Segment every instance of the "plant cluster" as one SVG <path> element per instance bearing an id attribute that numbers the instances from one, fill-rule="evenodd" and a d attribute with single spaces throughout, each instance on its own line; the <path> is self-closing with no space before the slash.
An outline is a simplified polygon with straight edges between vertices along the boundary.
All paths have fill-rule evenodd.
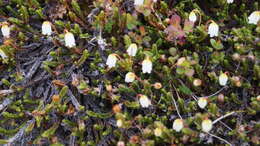
<path id="1" fill-rule="evenodd" d="M 260 49 L 260 11 L 259 2 L 254 0 L 174 0 L 62 0 L 0 0 L 0 25 L 1 29 L 0 46 L 0 140 L 0 144 L 29 145 L 50 145 L 54 146 L 67 145 L 115 145 L 119 146 L 132 145 L 193 145 L 197 144 L 260 145 L 260 88 L 260 68 L 259 63 Z"/>

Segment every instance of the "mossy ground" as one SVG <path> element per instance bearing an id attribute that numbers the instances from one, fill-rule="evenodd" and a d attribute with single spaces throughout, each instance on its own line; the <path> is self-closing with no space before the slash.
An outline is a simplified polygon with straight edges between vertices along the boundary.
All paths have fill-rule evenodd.
<path id="1" fill-rule="evenodd" d="M 258 0 L 235 0 L 229 5 L 226 0 L 159 0 L 155 2 L 148 0 L 141 6 L 134 6 L 134 0 L 0 0 L 0 24 L 7 22 L 11 30 L 10 38 L 0 37 L 0 49 L 9 57 L 0 59 L 0 113 L 0 144 L 27 145 L 123 145 L 221 145 L 225 144 L 240 145 L 260 145 L 260 139 L 260 87 L 260 68 L 259 64 L 260 46 L 260 20 L 256 25 L 248 23 L 248 17 L 251 13 L 260 9 Z M 66 47 L 64 41 L 64 30 L 72 32 L 76 40 L 76 46 L 72 48 Z M 208 27 L 212 20 L 220 26 L 218 36 L 211 38 L 208 34 Z M 42 23 L 47 20 L 51 22 L 53 31 L 51 36 L 42 35 L 41 29 Z M 142 73 L 142 62 L 147 56 L 152 62 L 153 66 L 151 74 Z M 118 60 L 115 67 L 109 69 L 106 64 L 108 55 L 113 53 L 117 54 Z M 208 134 L 202 131 L 201 122 L 206 119 L 214 121 L 213 127 Z M 136 43 L 138 47 L 137 55 L 132 57 L 127 54 L 127 48 L 131 43 Z M 182 117 L 184 126 L 179 133 L 173 129 L 173 121 Z M 139 102 L 140 95 L 146 95 L 151 101 L 151 105 L 147 108 L 142 107 Z M 223 72 L 228 76 L 228 83 L 224 86 L 219 85 L 219 77 Z M 129 72 L 133 72 L 136 76 L 134 81 L 130 83 L 125 83 L 125 75 Z M 207 101 L 206 107 L 202 109 L 198 107 L 197 100 L 202 97 L 206 97 Z M 197 20 L 194 24 L 188 20 L 189 13 L 196 9 Z"/>

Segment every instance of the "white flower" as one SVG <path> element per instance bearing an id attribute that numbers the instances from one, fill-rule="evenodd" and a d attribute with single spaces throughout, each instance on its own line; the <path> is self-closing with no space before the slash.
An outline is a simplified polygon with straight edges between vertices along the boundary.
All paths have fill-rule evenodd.
<path id="1" fill-rule="evenodd" d="M 200 79 L 194 79 L 193 84 L 193 85 L 197 87 L 197 86 L 201 86 L 202 82 Z"/>
<path id="2" fill-rule="evenodd" d="M 45 35 L 51 35 L 52 31 L 51 24 L 49 21 L 44 21 L 42 25 L 42 34 Z"/>
<path id="3" fill-rule="evenodd" d="M 128 47 L 127 52 L 129 56 L 135 56 L 137 52 L 137 45 L 134 43 L 132 44 Z"/>
<path id="4" fill-rule="evenodd" d="M 257 24 L 260 19 L 260 11 L 255 11 L 251 13 L 249 17 L 248 16 L 249 22 L 247 23 L 252 24 Z"/>
<path id="5" fill-rule="evenodd" d="M 141 95 L 139 99 L 140 105 L 144 108 L 146 108 L 150 106 L 151 105 L 151 101 L 149 100 L 147 96 L 143 95 Z"/>
<path id="6" fill-rule="evenodd" d="M 154 135 L 158 137 L 160 137 L 162 134 L 162 129 L 157 127 L 154 131 Z"/>
<path id="7" fill-rule="evenodd" d="M 229 4 L 234 2 L 234 0 L 227 0 L 227 4 L 228 2 Z"/>
<path id="8" fill-rule="evenodd" d="M 10 27 L 8 26 L 9 25 L 4 23 L 1 28 L 2 35 L 7 38 L 11 37 L 10 36 Z"/>
<path id="9" fill-rule="evenodd" d="M 199 97 L 198 104 L 201 109 L 204 109 L 206 107 L 207 103 L 207 98 L 201 97 L 200 99 Z"/>
<path id="10" fill-rule="evenodd" d="M 173 128 L 175 131 L 180 132 L 183 127 L 184 127 L 183 120 L 181 119 L 175 119 L 173 124 Z"/>
<path id="11" fill-rule="evenodd" d="M 219 77 L 219 83 L 221 86 L 225 86 L 226 85 L 228 80 L 228 75 L 227 77 L 226 73 L 221 73 Z"/>
<path id="12" fill-rule="evenodd" d="M 213 125 L 211 120 L 207 119 L 202 121 L 202 126 L 201 124 L 202 128 L 202 131 L 207 132 L 208 132 L 212 129 Z"/>
<path id="13" fill-rule="evenodd" d="M 106 64 L 106 66 L 107 64 L 109 68 L 115 67 L 116 65 L 117 59 L 116 54 L 110 54 L 107 59 Z"/>
<path id="14" fill-rule="evenodd" d="M 65 35 L 65 39 L 64 37 L 65 41 L 65 46 L 71 48 L 76 46 L 74 35 L 70 32 L 66 32 Z"/>
<path id="15" fill-rule="evenodd" d="M 219 28 L 219 26 L 214 22 L 210 23 L 210 24 L 208 28 L 208 33 L 210 36 L 211 37 L 218 36 Z"/>
<path id="16" fill-rule="evenodd" d="M 8 57 L 5 52 L 1 49 L 0 50 L 0 55 L 3 59 L 8 58 Z"/>
<path id="17" fill-rule="evenodd" d="M 134 3 L 134 5 L 143 5 L 144 1 L 145 0 L 135 0 Z"/>
<path id="18" fill-rule="evenodd" d="M 135 79 L 135 74 L 131 72 L 128 72 L 125 77 L 125 82 L 128 83 L 133 82 Z"/>
<path id="19" fill-rule="evenodd" d="M 143 59 L 142 66 L 142 72 L 145 73 L 149 73 L 150 74 L 152 70 L 152 64 L 151 60 L 147 57 L 144 61 Z"/>
<path id="20" fill-rule="evenodd" d="M 184 57 L 182 57 L 178 59 L 176 64 L 177 66 L 181 66 L 184 62 L 185 60 L 186 62 L 186 58 Z"/>
<path id="21" fill-rule="evenodd" d="M 189 17 L 189 21 L 194 22 L 196 22 L 197 18 L 197 17 L 194 11 L 192 11 L 191 13 L 190 11 Z"/>
<path id="22" fill-rule="evenodd" d="M 122 127 L 123 126 L 123 122 L 122 119 L 118 119 L 116 123 L 116 124 L 118 127 Z"/>
<path id="23" fill-rule="evenodd" d="M 123 141 L 118 141 L 117 144 L 117 146 L 125 146 L 125 142 Z"/>

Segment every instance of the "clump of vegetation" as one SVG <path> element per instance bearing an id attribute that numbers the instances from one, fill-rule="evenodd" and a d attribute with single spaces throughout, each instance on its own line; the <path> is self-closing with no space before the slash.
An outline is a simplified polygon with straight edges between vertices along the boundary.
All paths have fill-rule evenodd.
<path id="1" fill-rule="evenodd" d="M 259 2 L 254 0 L 200 0 L 196 1 L 188 0 L 97 0 L 93 1 L 73 0 L 0 0 L 0 25 L 1 29 L 0 46 L 0 114 L 0 143 L 15 145 L 109 145 L 198 145 L 206 144 L 217 145 L 221 144 L 232 145 L 260 145 L 260 120 L 259 116 L 260 108 L 260 68 L 259 63 L 260 49 L 260 19 Z"/>

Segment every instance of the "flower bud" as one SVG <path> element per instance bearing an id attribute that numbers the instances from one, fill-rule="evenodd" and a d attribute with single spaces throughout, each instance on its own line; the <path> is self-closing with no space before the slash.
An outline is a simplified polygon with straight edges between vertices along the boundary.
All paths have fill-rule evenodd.
<path id="1" fill-rule="evenodd" d="M 161 89 L 162 88 L 162 84 L 158 82 L 157 82 L 153 85 L 155 89 Z"/>
<path id="2" fill-rule="evenodd" d="M 117 127 L 121 128 L 123 126 L 123 122 L 122 119 L 118 119 L 116 123 Z"/>
<path id="3" fill-rule="evenodd" d="M 204 109 L 206 106 L 208 102 L 207 103 L 207 98 L 203 97 L 201 97 L 200 99 L 199 97 L 198 104 L 201 109 Z"/>
<path id="4" fill-rule="evenodd" d="M 140 105 L 144 108 L 148 108 L 151 104 L 150 98 L 149 100 L 148 97 L 145 95 L 141 95 L 139 99 L 139 101 Z"/>
<path id="5" fill-rule="evenodd" d="M 136 55 L 137 51 L 137 45 L 134 43 L 133 43 L 128 47 L 127 52 L 129 56 L 133 56 L 134 57 Z"/>
<path id="6" fill-rule="evenodd" d="M 134 5 L 138 6 L 143 5 L 144 1 L 145 0 L 135 0 L 134 3 Z"/>
<path id="7" fill-rule="evenodd" d="M 227 74 L 225 73 L 221 73 L 219 77 L 219 83 L 221 86 L 225 86 L 227 84 L 228 78 Z"/>
<path id="8" fill-rule="evenodd" d="M 184 127 L 183 120 L 181 119 L 175 119 L 173 124 L 173 128 L 175 131 L 180 132 L 183 127 Z"/>
<path id="9" fill-rule="evenodd" d="M 197 18 L 197 17 L 194 11 L 192 11 L 191 13 L 190 11 L 189 17 L 189 21 L 194 22 L 196 22 Z"/>
<path id="10" fill-rule="evenodd" d="M 194 79 L 193 84 L 195 87 L 200 86 L 201 86 L 202 82 L 200 79 Z"/>
<path id="11" fill-rule="evenodd" d="M 227 3 L 230 4 L 234 2 L 234 0 L 227 0 Z"/>
<path id="12" fill-rule="evenodd" d="M 7 38 L 11 37 L 10 36 L 10 28 L 6 22 L 4 23 L 3 24 L 1 28 L 2 35 Z"/>
<path id="13" fill-rule="evenodd" d="M 202 128 L 202 131 L 207 132 L 208 132 L 212 129 L 213 125 L 211 120 L 210 119 L 206 119 L 202 121 L 202 126 L 201 124 Z"/>
<path id="14" fill-rule="evenodd" d="M 42 25 L 42 34 L 45 35 L 51 35 L 52 31 L 51 24 L 49 21 L 44 21 Z"/>
<path id="15" fill-rule="evenodd" d="M 249 21 L 247 22 L 250 24 L 255 24 L 256 25 L 260 19 L 260 11 L 255 11 L 251 13 L 248 18 Z"/>
<path id="16" fill-rule="evenodd" d="M 142 72 L 145 73 L 149 73 L 150 74 L 152 70 L 152 64 L 151 60 L 147 57 L 142 63 Z"/>
<path id="17" fill-rule="evenodd" d="M 106 66 L 107 64 L 109 68 L 115 67 L 116 65 L 117 59 L 116 54 L 110 54 L 107 59 L 106 64 Z"/>
<path id="18" fill-rule="evenodd" d="M 219 26 L 214 22 L 210 23 L 210 24 L 208 28 L 208 33 L 210 36 L 211 37 L 218 36 L 219 28 Z"/>
<path id="19" fill-rule="evenodd" d="M 117 144 L 117 146 L 125 146 L 125 142 L 123 141 L 118 141 Z"/>
<path id="20" fill-rule="evenodd" d="M 160 137 L 162 134 L 162 129 L 158 127 L 154 130 L 154 135 L 158 137 Z"/>
<path id="21" fill-rule="evenodd" d="M 74 36 L 71 32 L 65 31 L 65 38 L 64 36 L 65 42 L 65 46 L 71 48 L 76 46 L 75 40 Z"/>
<path id="22" fill-rule="evenodd" d="M 128 72 L 125 77 L 125 82 L 128 83 L 133 82 L 135 79 L 135 74 L 131 72 Z"/>

